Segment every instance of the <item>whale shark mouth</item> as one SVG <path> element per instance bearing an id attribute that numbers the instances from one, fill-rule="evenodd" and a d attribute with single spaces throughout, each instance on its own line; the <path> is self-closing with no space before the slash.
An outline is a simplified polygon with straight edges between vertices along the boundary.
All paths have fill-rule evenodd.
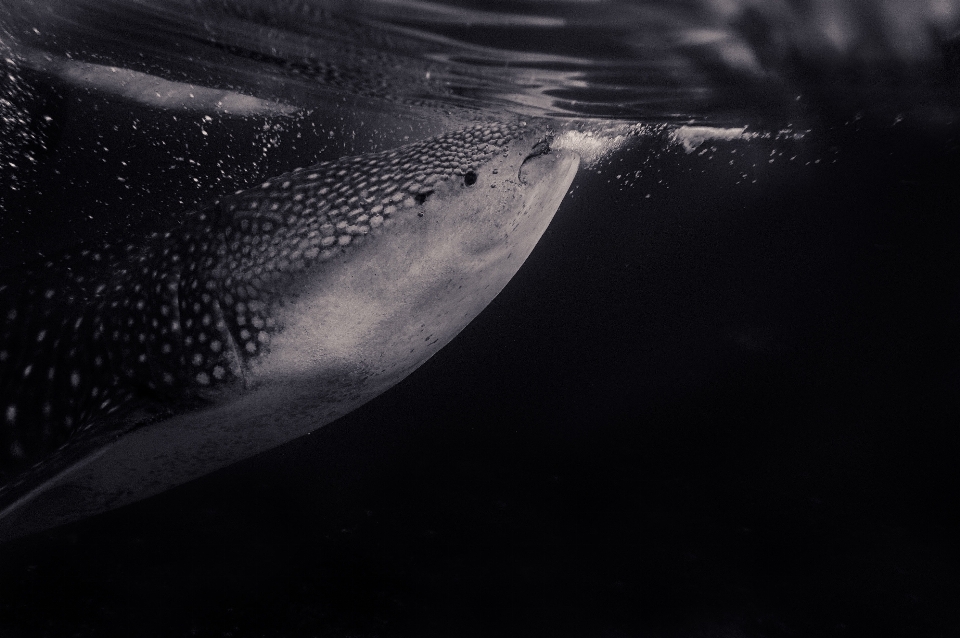
<path id="1" fill-rule="evenodd" d="M 518 180 L 523 184 L 528 183 L 523 176 L 524 167 L 528 161 L 534 160 L 536 158 L 547 154 L 551 152 L 550 144 L 553 140 L 553 135 L 547 134 L 538 140 L 530 152 L 521 163 L 518 172 Z"/>

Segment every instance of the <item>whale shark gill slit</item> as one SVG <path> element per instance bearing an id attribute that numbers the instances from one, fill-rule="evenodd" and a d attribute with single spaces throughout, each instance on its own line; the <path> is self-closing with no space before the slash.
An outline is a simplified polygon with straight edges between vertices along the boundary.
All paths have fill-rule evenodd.
<path id="1" fill-rule="evenodd" d="M 138 240 L 79 248 L 0 278 L 0 540 L 72 520 L 143 498 L 299 436 L 335 419 L 399 382 L 451 339 L 494 298 L 528 256 L 560 204 L 578 168 L 579 156 L 568 151 L 550 152 L 542 127 L 517 123 L 484 123 L 397 149 L 331 161 L 293 171 L 229 195 Z"/>

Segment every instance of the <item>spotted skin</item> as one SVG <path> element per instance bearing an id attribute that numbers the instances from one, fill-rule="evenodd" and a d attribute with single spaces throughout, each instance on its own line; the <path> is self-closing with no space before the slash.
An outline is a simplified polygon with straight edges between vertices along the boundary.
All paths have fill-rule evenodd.
<path id="1" fill-rule="evenodd" d="M 454 180 L 476 180 L 474 171 L 524 131 L 519 124 L 483 124 L 394 150 L 328 162 L 290 172 L 224 198 L 186 217 L 175 229 L 151 234 L 139 242 L 89 247 L 69 252 L 29 270 L 10 272 L 0 281 L 0 419 L 0 469 L 10 470 L 44 457 L 82 431 L 98 427 L 105 416 L 146 404 L 161 404 L 209 397 L 220 391 L 243 391 L 252 365 L 271 348 L 271 341 L 279 328 L 276 309 L 290 290 L 330 259 L 356 249 L 391 229 L 397 215 L 423 205 L 437 185 Z"/>

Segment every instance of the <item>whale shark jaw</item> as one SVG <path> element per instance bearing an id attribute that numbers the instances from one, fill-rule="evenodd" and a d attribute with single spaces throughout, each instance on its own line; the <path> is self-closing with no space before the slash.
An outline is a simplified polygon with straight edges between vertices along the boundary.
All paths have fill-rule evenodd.
<path id="1" fill-rule="evenodd" d="M 512 124 L 491 142 L 482 126 L 395 150 L 297 170 L 219 201 L 212 236 L 226 228 L 218 260 L 204 262 L 217 284 L 213 289 L 226 354 L 178 377 L 192 400 L 139 406 L 107 415 L 6 487 L 0 497 L 0 542 L 138 501 L 308 433 L 344 415 L 398 383 L 450 341 L 500 292 L 527 258 L 555 214 L 579 167 L 579 156 L 569 151 L 550 151 L 546 130 Z M 276 247 L 260 251 L 267 268 L 258 270 L 229 229 L 244 229 L 252 245 Z M 313 203 L 317 223 L 308 208 L 298 219 L 282 217 L 299 193 Z M 242 305 L 246 316 L 239 327 L 227 316 Z M 336 186 L 322 200 L 323 181 Z M 380 175 L 380 190 L 371 194 L 369 187 Z M 425 172 L 417 161 L 434 167 Z M 306 179 L 312 186 L 296 190 Z"/>

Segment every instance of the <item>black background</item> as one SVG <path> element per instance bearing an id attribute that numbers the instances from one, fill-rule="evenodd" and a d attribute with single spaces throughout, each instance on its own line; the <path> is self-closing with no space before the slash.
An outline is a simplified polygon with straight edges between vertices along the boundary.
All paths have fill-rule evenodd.
<path id="1" fill-rule="evenodd" d="M 304 439 L 138 504 L 0 547 L 0 636 L 948 636 L 960 634 L 956 545 L 960 297 L 960 161 L 948 138 L 897 127 L 837 124 L 800 143 L 731 142 L 703 155 L 664 145 L 663 139 L 636 140 L 595 171 L 584 171 L 531 258 L 503 293 L 454 341 L 408 379 L 365 407 Z"/>

